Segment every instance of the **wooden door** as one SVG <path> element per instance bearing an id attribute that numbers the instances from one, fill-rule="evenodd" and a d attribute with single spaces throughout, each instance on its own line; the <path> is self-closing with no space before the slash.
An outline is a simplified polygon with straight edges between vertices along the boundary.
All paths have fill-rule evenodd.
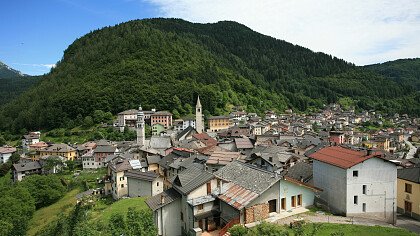
<path id="1" fill-rule="evenodd" d="M 269 201 L 268 200 L 269 208 L 269 213 L 274 212 L 276 212 L 277 207 L 277 203 L 276 199 L 274 199 Z"/>
<path id="2" fill-rule="evenodd" d="M 302 206 L 302 195 L 300 195 L 302 194 L 298 195 L 297 201 L 297 205 L 299 206 Z"/>
<path id="3" fill-rule="evenodd" d="M 407 201 L 405 201 L 405 212 L 407 213 L 411 213 L 412 211 L 412 203 Z"/>
<path id="4" fill-rule="evenodd" d="M 282 198 L 281 201 L 281 208 L 282 210 L 286 210 L 286 198 Z"/>
<path id="5" fill-rule="evenodd" d="M 203 227 L 203 221 L 201 218 L 198 222 L 199 224 L 199 228 L 201 228 L 204 232 L 205 229 Z"/>
<path id="6" fill-rule="evenodd" d="M 292 207 L 296 207 L 296 196 L 292 196 L 291 199 L 291 205 Z"/>
<path id="7" fill-rule="evenodd" d="M 208 182 L 207 185 L 207 193 L 208 195 L 211 194 L 211 182 Z"/>

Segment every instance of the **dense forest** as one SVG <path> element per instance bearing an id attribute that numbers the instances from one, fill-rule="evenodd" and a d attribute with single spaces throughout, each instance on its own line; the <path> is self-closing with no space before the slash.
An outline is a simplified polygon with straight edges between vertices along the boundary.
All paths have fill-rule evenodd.
<path id="1" fill-rule="evenodd" d="M 24 76 L 23 74 L 18 71 L 11 68 L 5 64 L 0 61 L 0 80 L 3 79 L 15 78 Z"/>
<path id="2" fill-rule="evenodd" d="M 36 76 L 23 76 L 25 77 L 20 77 L 6 78 L 0 79 L 0 106 L 7 103 L 17 97 L 22 93 L 39 82 L 42 77 Z"/>
<path id="3" fill-rule="evenodd" d="M 38 83 L 18 98 L 2 107 L 0 113 L 0 129 L 12 131 L 68 127 L 77 119 L 93 115 L 95 109 L 115 114 L 126 109 L 136 108 L 140 104 L 146 109 L 156 108 L 160 110 L 167 110 L 180 115 L 191 113 L 197 96 L 200 95 L 205 115 L 227 114 L 234 105 L 241 105 L 249 112 L 262 112 L 268 109 L 280 111 L 289 108 L 300 111 L 317 108 L 345 97 L 351 97 L 358 108 L 375 109 L 387 112 L 396 112 L 420 115 L 420 95 L 416 87 L 407 85 L 371 69 L 357 67 L 345 61 L 323 53 L 317 53 L 305 48 L 255 32 L 241 24 L 226 21 L 213 24 L 196 24 L 177 19 L 149 19 L 132 21 L 94 31 L 77 40 L 66 49 L 62 60 L 58 62 L 56 67 Z"/>

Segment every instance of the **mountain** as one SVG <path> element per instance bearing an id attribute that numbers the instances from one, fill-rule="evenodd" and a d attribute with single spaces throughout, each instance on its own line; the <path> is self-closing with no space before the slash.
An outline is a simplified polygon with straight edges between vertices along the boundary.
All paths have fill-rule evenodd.
<path id="1" fill-rule="evenodd" d="M 20 72 L 11 68 L 5 64 L 0 61 L 0 79 L 4 79 L 20 77 L 25 76 Z"/>
<path id="2" fill-rule="evenodd" d="M 382 75 L 393 80 L 398 83 L 406 86 L 410 86 L 417 90 L 420 90 L 420 58 L 416 58 L 414 59 L 402 59 L 388 62 L 380 64 L 377 64 L 366 66 L 366 68 Z"/>
<path id="3" fill-rule="evenodd" d="M 17 97 L 22 93 L 35 84 L 40 80 L 40 77 L 33 77 L 25 75 L 20 72 L 16 70 L 11 68 L 4 63 L 0 62 L 0 106 L 12 100 Z"/>
<path id="4" fill-rule="evenodd" d="M 236 22 L 224 21 L 212 24 L 199 24 L 176 19 L 148 19 L 132 21 L 94 31 L 76 40 L 65 50 L 63 58 L 51 72 L 43 77 L 40 82 L 16 99 L 3 107 L 0 113 L 0 129 L 6 130 L 35 129 L 49 129 L 59 127 L 71 127 L 83 121 L 84 117 L 92 116 L 95 110 L 109 111 L 115 114 L 126 109 L 136 108 L 140 104 L 146 109 L 156 108 L 173 112 L 176 116 L 191 113 L 197 96 L 200 95 L 205 115 L 227 114 L 234 105 L 241 105 L 249 112 L 262 112 L 268 109 L 282 111 L 287 108 L 302 111 L 314 108 L 321 108 L 325 104 L 335 102 L 344 97 L 352 99 L 358 108 L 375 109 L 387 112 L 399 112 L 413 114 L 420 114 L 420 95 L 416 90 L 369 69 L 358 67 L 341 59 L 322 53 L 316 53 L 303 47 L 260 34 Z"/>

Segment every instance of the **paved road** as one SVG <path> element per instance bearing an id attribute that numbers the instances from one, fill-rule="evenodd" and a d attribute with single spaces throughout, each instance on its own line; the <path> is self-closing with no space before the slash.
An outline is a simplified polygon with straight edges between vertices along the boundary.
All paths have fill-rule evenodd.
<path id="1" fill-rule="evenodd" d="M 403 228 L 420 235 L 420 221 L 417 221 L 413 219 L 406 217 L 407 216 L 398 215 L 397 218 L 397 227 Z"/>
<path id="2" fill-rule="evenodd" d="M 405 136 L 404 139 L 405 142 L 409 147 L 410 148 L 409 151 L 406 156 L 406 159 L 409 159 L 414 158 L 414 155 L 417 149 L 413 144 L 412 146 L 412 143 L 408 141 L 408 136 Z"/>

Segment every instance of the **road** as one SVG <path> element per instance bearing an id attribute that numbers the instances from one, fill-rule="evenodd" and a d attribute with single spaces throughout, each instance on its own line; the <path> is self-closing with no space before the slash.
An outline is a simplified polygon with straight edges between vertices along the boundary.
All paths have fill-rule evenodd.
<path id="1" fill-rule="evenodd" d="M 406 229 L 412 232 L 416 233 L 420 235 L 420 221 L 417 221 L 413 219 L 406 217 L 407 216 L 398 215 L 397 218 L 397 225 L 395 226 Z"/>
<path id="2" fill-rule="evenodd" d="M 406 156 L 406 159 L 409 159 L 414 158 L 414 155 L 417 149 L 409 140 L 408 142 L 408 137 L 410 136 L 404 136 L 404 141 L 409 147 L 410 148 L 409 151 Z"/>

